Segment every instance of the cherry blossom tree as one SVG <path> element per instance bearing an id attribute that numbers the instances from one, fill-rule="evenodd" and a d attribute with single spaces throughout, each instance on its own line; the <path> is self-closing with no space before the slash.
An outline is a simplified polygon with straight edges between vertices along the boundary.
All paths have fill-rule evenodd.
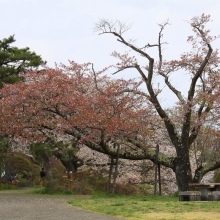
<path id="1" fill-rule="evenodd" d="M 26 73 L 26 83 L 21 82 L 14 85 L 5 85 L 1 91 L 2 95 L 1 104 L 1 133 L 6 133 L 16 137 L 30 141 L 48 143 L 48 139 L 53 146 L 54 155 L 63 160 L 64 153 L 70 150 L 68 144 L 66 151 L 64 145 L 57 144 L 59 141 L 66 142 L 75 147 L 83 144 L 95 150 L 116 157 L 115 145 L 123 145 L 123 151 L 120 152 L 120 157 L 124 157 L 130 159 L 143 159 L 146 157 L 152 157 L 152 148 L 150 151 L 149 138 L 155 136 L 154 127 L 154 123 L 156 115 L 150 104 L 146 110 L 145 98 L 134 93 L 130 93 L 130 89 L 134 91 L 142 84 L 136 80 L 114 80 L 102 74 L 105 70 L 96 73 L 93 68 L 93 64 L 83 64 L 81 65 L 71 62 L 70 66 L 61 66 L 54 69 L 47 68 L 43 71 Z M 133 139 L 138 139 L 145 147 L 140 151 L 146 151 L 145 156 L 138 153 L 137 148 L 129 141 Z M 67 136 L 73 136 L 70 142 Z"/>
<path id="2" fill-rule="evenodd" d="M 202 126 L 208 122 L 212 116 L 218 118 L 219 108 L 219 61 L 218 50 L 213 50 L 211 44 L 217 37 L 210 35 L 210 31 L 206 29 L 207 24 L 210 20 L 210 16 L 202 14 L 201 16 L 192 18 L 189 23 L 191 25 L 194 35 L 189 37 L 187 41 L 192 44 L 192 50 L 182 54 L 179 60 L 175 60 L 167 61 L 163 59 L 162 52 L 163 41 L 162 43 L 163 32 L 165 28 L 169 23 L 167 22 L 161 24 L 157 43 L 153 44 L 148 43 L 145 47 L 140 47 L 129 41 L 124 38 L 124 32 L 130 28 L 121 22 L 113 22 L 106 20 L 101 20 L 96 24 L 95 29 L 100 34 L 110 34 L 117 38 L 118 42 L 124 45 L 137 55 L 146 59 L 146 65 L 143 67 L 140 65 L 136 56 L 129 55 L 129 53 L 123 54 L 114 51 L 112 55 L 120 60 L 115 66 L 117 70 L 115 73 L 123 71 L 127 69 L 134 69 L 140 74 L 146 87 L 146 93 L 140 92 L 140 96 L 145 96 L 149 102 L 153 105 L 159 116 L 162 119 L 171 143 L 176 152 L 176 157 L 167 159 L 159 156 L 160 163 L 165 160 L 169 163 L 168 167 L 172 168 L 175 173 L 178 187 L 181 191 L 189 190 L 189 183 L 196 181 L 200 181 L 203 175 L 210 171 L 220 167 L 220 162 L 219 158 L 209 163 L 201 163 L 195 171 L 195 178 L 192 177 L 192 172 L 190 158 L 190 151 L 194 143 L 201 131 Z M 158 89 L 154 87 L 153 80 L 158 76 L 163 78 L 168 89 L 177 97 L 178 101 L 176 108 L 178 109 L 178 117 L 172 117 L 169 111 L 163 108 L 158 97 Z M 185 98 L 179 89 L 174 86 L 174 83 L 170 80 L 172 73 L 181 74 L 180 70 L 185 73 L 189 74 L 190 78 L 190 83 L 188 89 L 188 94 Z M 146 50 L 153 47 L 157 49 L 159 56 L 157 62 Z M 217 133 L 220 127 L 215 127 Z"/>
<path id="3" fill-rule="evenodd" d="M 164 61 L 162 55 L 162 41 L 163 31 L 168 22 L 161 25 L 157 44 L 148 44 L 141 48 L 126 40 L 123 36 L 128 27 L 119 22 L 112 23 L 106 20 L 102 20 L 96 25 L 96 29 L 102 34 L 112 34 L 117 37 L 117 41 L 147 60 L 147 65 L 143 67 L 138 63 L 137 57 L 128 54 L 112 53 L 121 61 L 115 65 L 100 71 L 96 72 L 91 63 L 79 64 L 72 61 L 69 66 L 62 65 L 54 69 L 48 68 L 40 72 L 32 72 L 25 75 L 26 82 L 20 82 L 14 85 L 5 85 L 1 91 L 0 109 L 1 121 L 1 133 L 36 142 L 42 142 L 49 139 L 59 141 L 66 135 L 72 136 L 72 144 L 76 146 L 85 145 L 90 148 L 113 157 L 117 157 L 117 149 L 120 145 L 119 158 L 134 160 L 148 159 L 155 163 L 156 157 L 155 146 L 168 140 L 176 153 L 171 155 L 161 151 L 158 156 L 158 163 L 172 169 L 175 174 L 179 190 L 189 190 L 189 182 L 198 182 L 208 172 L 220 167 L 220 160 L 217 156 L 214 161 L 198 163 L 193 176 L 191 158 L 193 147 L 199 137 L 204 138 L 205 132 L 218 134 L 219 124 L 219 61 L 218 52 L 212 49 L 211 43 L 217 37 L 211 37 L 209 31 L 204 28 L 210 20 L 209 16 L 202 15 L 201 17 L 194 17 L 190 22 L 195 35 L 188 38 L 193 47 L 192 51 L 183 54 L 179 60 Z M 174 93 L 178 100 L 177 105 L 167 110 L 161 105 L 158 95 L 163 91 L 159 88 L 154 86 L 153 81 L 155 77 L 162 77 L 167 87 Z M 190 76 L 190 82 L 187 98 L 172 84 L 170 78 L 173 73 L 179 74 L 181 69 Z M 120 79 L 110 79 L 104 71 L 113 67 L 117 68 L 115 73 L 130 69 L 136 70 L 141 76 L 141 80 L 133 79 L 128 80 Z M 145 51 L 150 47 L 158 48 L 159 56 L 158 62 Z M 141 85 L 146 85 L 146 91 L 141 89 Z M 210 147 L 214 146 L 213 143 L 217 143 L 215 138 L 215 142 L 210 142 Z M 196 152 L 202 153 L 201 147 Z M 212 129 L 208 129 L 210 124 L 212 122 Z"/>

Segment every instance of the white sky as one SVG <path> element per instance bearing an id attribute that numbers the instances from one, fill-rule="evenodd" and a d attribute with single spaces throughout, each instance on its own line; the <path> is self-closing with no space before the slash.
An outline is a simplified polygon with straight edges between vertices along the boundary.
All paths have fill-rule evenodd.
<path id="1" fill-rule="evenodd" d="M 132 39 L 136 39 L 136 44 L 141 47 L 149 43 L 153 44 L 157 42 L 158 32 L 159 28 L 157 24 L 168 19 L 172 25 L 168 26 L 164 33 L 164 41 L 168 42 L 164 49 L 164 58 L 167 59 L 177 58 L 184 51 L 189 48 L 185 38 L 192 33 L 190 27 L 185 21 L 189 21 L 193 16 L 197 16 L 203 13 L 210 14 L 213 21 L 210 26 L 213 34 L 219 34 L 220 20 L 220 0 L 0 0 L 0 40 L 14 34 L 16 41 L 14 45 L 18 47 L 30 47 L 30 51 L 34 51 L 47 61 L 48 66 L 53 67 L 55 62 L 68 64 L 68 60 L 73 60 L 79 63 L 93 62 L 97 70 L 114 63 L 118 61 L 108 55 L 115 50 L 123 51 L 127 49 L 119 44 L 113 36 L 99 35 L 93 31 L 94 25 L 101 18 L 105 18 L 115 20 L 120 20 L 129 24 L 133 23 L 132 27 L 125 35 Z M 182 80 L 176 81 L 175 85 L 179 88 L 183 89 L 188 86 L 186 81 L 184 84 L 184 77 Z M 174 97 L 167 95 L 165 90 L 164 101 L 165 105 L 174 101 Z M 219 47 L 219 40 L 215 42 L 214 48 Z M 150 54 L 154 56 L 158 54 L 151 50 Z M 128 72 L 123 75 L 128 74 L 135 77 L 134 73 Z"/>

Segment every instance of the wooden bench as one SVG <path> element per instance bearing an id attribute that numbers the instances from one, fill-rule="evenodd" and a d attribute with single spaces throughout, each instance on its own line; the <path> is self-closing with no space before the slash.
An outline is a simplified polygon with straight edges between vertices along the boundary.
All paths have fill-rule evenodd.
<path id="1" fill-rule="evenodd" d="M 208 193 L 208 201 L 220 201 L 220 191 L 211 191 L 209 192 Z"/>
<path id="2" fill-rule="evenodd" d="M 179 201 L 200 201 L 201 199 L 201 193 L 198 191 L 182 191 L 180 192 L 179 193 Z"/>

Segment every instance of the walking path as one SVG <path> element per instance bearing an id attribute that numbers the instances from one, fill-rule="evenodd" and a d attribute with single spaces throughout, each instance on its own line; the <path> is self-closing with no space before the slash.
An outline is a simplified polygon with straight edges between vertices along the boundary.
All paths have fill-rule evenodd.
<path id="1" fill-rule="evenodd" d="M 68 204 L 67 201 L 70 200 L 77 199 L 77 196 L 48 195 L 44 195 L 28 194 L 26 190 L 9 190 L 5 191 L 0 191 L 0 219 L 3 220 L 43 220 L 47 219 L 52 220 L 118 220 L 121 218 L 116 218 L 111 216 L 99 214 L 79 209 Z"/>

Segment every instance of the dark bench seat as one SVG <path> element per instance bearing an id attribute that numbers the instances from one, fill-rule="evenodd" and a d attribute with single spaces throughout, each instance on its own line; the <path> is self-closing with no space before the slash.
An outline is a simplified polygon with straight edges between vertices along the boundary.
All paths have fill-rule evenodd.
<path id="1" fill-rule="evenodd" d="M 220 191 L 211 191 L 209 192 L 208 193 L 208 201 L 220 201 Z"/>
<path id="2" fill-rule="evenodd" d="M 198 191 L 180 191 L 179 194 L 179 201 L 200 201 L 201 199 L 201 193 Z"/>

